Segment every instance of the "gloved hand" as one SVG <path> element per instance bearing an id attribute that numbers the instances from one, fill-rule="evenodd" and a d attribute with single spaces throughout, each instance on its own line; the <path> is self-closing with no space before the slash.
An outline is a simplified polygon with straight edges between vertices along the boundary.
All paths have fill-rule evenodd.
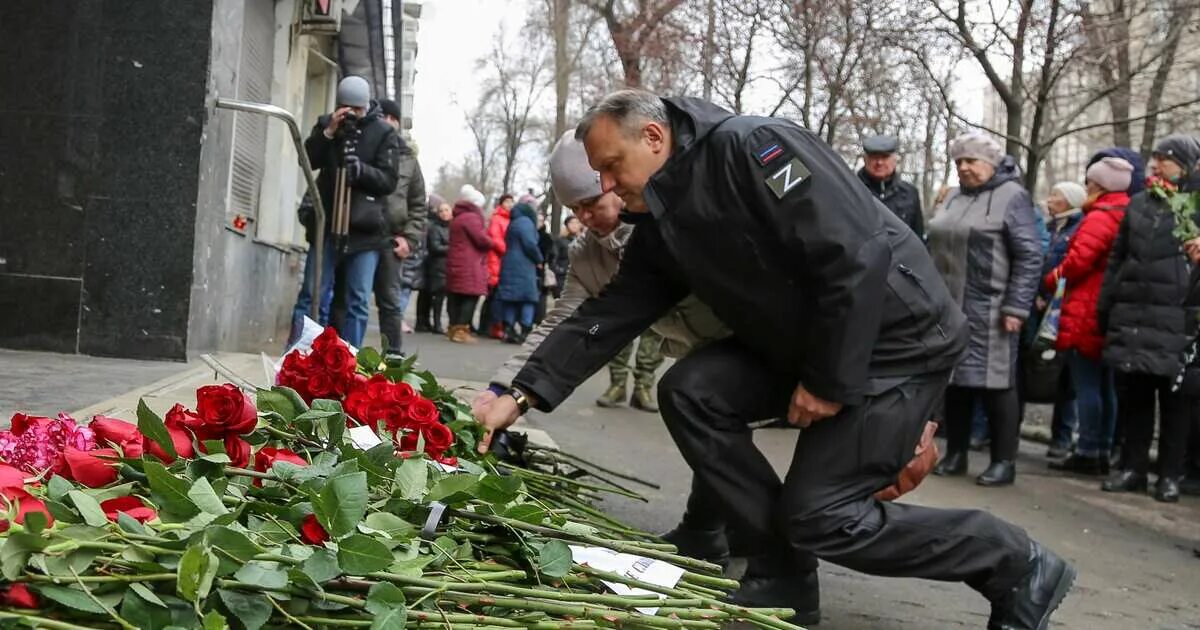
<path id="1" fill-rule="evenodd" d="M 345 158 L 344 164 L 346 171 L 347 180 L 352 183 L 357 181 L 363 172 L 363 165 L 357 155 L 350 155 Z"/>

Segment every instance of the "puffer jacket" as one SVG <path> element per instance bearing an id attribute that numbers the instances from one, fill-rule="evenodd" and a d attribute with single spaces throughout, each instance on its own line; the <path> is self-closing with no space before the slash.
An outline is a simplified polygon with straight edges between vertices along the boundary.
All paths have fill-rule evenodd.
<path id="1" fill-rule="evenodd" d="M 543 320 L 528 336 L 520 350 L 509 358 L 492 377 L 490 382 L 504 388 L 508 387 L 531 355 L 551 331 L 574 312 L 585 300 L 598 296 L 617 274 L 624 248 L 633 231 L 633 225 L 622 223 L 611 234 L 600 236 L 590 230 L 569 242 L 567 255 L 569 263 L 559 281 L 562 285 L 562 292 Z M 652 325 L 651 329 L 663 337 L 662 353 L 667 357 L 680 358 L 693 349 L 730 335 L 730 331 L 711 310 L 694 296 L 688 296 L 667 314 Z"/>
<path id="2" fill-rule="evenodd" d="M 1147 190 L 1132 197 L 1112 248 L 1098 303 L 1099 324 L 1105 332 L 1104 362 L 1122 372 L 1175 377 L 1183 367 L 1183 352 L 1196 334 L 1198 307 L 1184 304 L 1188 292 L 1191 267 L 1174 233 L 1175 221 L 1168 203 Z"/>
<path id="3" fill-rule="evenodd" d="M 446 268 L 447 279 L 446 292 L 471 296 L 482 296 L 487 294 L 488 285 L 487 254 L 493 249 L 493 243 L 487 234 L 481 209 L 468 201 L 460 200 L 455 204 L 450 225 L 449 247 Z"/>
<path id="4" fill-rule="evenodd" d="M 447 275 L 446 267 L 450 236 L 450 223 L 440 220 L 435 214 L 429 218 L 429 225 L 426 236 L 426 276 L 425 289 L 431 292 L 438 293 L 446 291 Z"/>
<path id="5" fill-rule="evenodd" d="M 535 210 L 527 204 L 519 203 L 513 207 L 506 235 L 506 252 L 503 258 L 496 291 L 496 298 L 507 302 L 537 302 L 540 296 L 537 268 L 544 260 L 539 244 Z"/>
<path id="6" fill-rule="evenodd" d="M 511 211 L 497 205 L 487 225 L 487 234 L 492 242 L 492 250 L 487 254 L 488 287 L 495 287 L 499 284 L 502 260 L 507 250 L 506 233 L 511 220 Z"/>
<path id="7" fill-rule="evenodd" d="M 1041 276 L 1043 255 L 1035 208 L 1030 196 L 1019 181 L 1015 161 L 1007 156 L 990 180 L 976 189 L 960 188 L 951 191 L 941 212 L 930 221 L 928 227 L 930 253 L 951 294 L 967 318 L 969 334 L 967 350 L 952 373 L 951 385 L 991 389 L 1006 389 L 1014 385 L 1019 334 L 1006 332 L 1003 325 L 1004 316 L 1012 316 L 1024 320 L 1029 316 Z"/>
<path id="8" fill-rule="evenodd" d="M 1062 351 L 1075 350 L 1092 361 L 1101 360 L 1104 343 L 1097 316 L 1097 305 L 1110 250 L 1119 230 L 1129 198 L 1124 191 L 1107 193 L 1084 205 L 1085 215 L 1078 228 L 1062 263 L 1050 271 L 1044 278 L 1044 288 L 1052 293 L 1060 278 L 1066 279 L 1065 294 L 1061 310 L 1056 348 Z"/>

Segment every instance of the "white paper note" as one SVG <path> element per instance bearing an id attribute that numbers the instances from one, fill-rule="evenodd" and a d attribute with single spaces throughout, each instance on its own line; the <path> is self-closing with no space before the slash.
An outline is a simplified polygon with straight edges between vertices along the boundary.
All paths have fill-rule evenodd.
<path id="1" fill-rule="evenodd" d="M 606 548 L 571 545 L 573 561 L 599 570 L 617 574 L 630 578 L 668 588 L 674 588 L 682 577 L 684 569 L 663 561 L 617 552 Z M 660 599 L 666 599 L 665 595 L 619 583 L 601 580 L 610 590 L 619 595 L 655 595 Z M 648 615 L 657 615 L 658 608 L 637 608 L 640 613 Z"/>

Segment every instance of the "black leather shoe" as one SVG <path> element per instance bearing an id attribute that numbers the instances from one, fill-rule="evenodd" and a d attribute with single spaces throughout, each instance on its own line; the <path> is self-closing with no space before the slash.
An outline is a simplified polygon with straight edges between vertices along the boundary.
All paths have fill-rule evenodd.
<path id="1" fill-rule="evenodd" d="M 745 577 L 740 581 L 741 586 L 728 597 L 730 602 L 741 606 L 759 608 L 792 608 L 795 612 L 795 616 L 787 620 L 791 623 L 803 626 L 817 625 L 820 620 L 820 593 L 818 575 L 815 570 L 803 575 L 780 577 Z"/>
<path id="2" fill-rule="evenodd" d="M 1200 496 L 1200 475 L 1190 474 L 1180 482 L 1180 490 L 1182 494 L 1192 496 Z"/>
<path id="3" fill-rule="evenodd" d="M 933 474 L 940 476 L 958 476 L 965 475 L 967 471 L 968 458 L 967 453 L 962 451 L 956 452 L 951 451 L 947 453 L 939 463 L 934 467 Z"/>
<path id="4" fill-rule="evenodd" d="M 1148 487 L 1148 480 L 1146 475 L 1127 470 L 1122 470 L 1114 473 L 1102 483 L 1101 490 L 1108 492 L 1145 492 Z"/>
<path id="5" fill-rule="evenodd" d="M 976 480 L 978 485 L 988 487 L 994 487 L 1012 485 L 1015 480 L 1015 463 L 1011 461 L 998 461 L 992 463 Z"/>
<path id="6" fill-rule="evenodd" d="M 1175 479 L 1163 477 L 1160 476 L 1156 483 L 1154 494 L 1154 499 L 1160 502 L 1169 503 L 1175 503 L 1179 501 L 1181 492 L 1179 481 Z"/>
<path id="7" fill-rule="evenodd" d="M 1109 471 L 1109 463 L 1107 457 L 1093 457 L 1083 456 L 1076 454 L 1072 454 L 1065 459 L 1059 462 L 1053 462 L 1049 463 L 1049 468 L 1054 470 L 1094 476 L 1107 475 Z"/>
<path id="8" fill-rule="evenodd" d="M 724 567 L 728 564 L 730 552 L 726 533 L 724 528 L 710 529 L 701 529 L 689 527 L 684 523 L 680 524 L 660 537 L 676 547 L 681 555 L 718 564 Z"/>
<path id="9" fill-rule="evenodd" d="M 1073 567 L 1055 554 L 1043 548 L 1037 542 L 1031 542 L 1030 571 L 1011 590 L 992 602 L 992 611 L 987 626 L 989 630 L 1044 630 L 1048 627 L 1051 615 L 1067 594 L 1074 580 L 1076 573 Z"/>

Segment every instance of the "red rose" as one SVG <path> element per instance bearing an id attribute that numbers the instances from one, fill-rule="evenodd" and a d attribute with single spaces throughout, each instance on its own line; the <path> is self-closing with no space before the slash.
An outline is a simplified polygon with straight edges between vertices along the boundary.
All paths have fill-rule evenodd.
<path id="1" fill-rule="evenodd" d="M 164 423 L 169 434 L 178 458 L 189 459 L 195 457 L 195 451 L 190 433 L 187 428 L 189 423 L 194 424 L 200 422 L 199 416 L 177 403 L 166 415 Z M 169 465 L 175 461 L 175 457 L 170 457 L 154 442 L 147 437 L 143 441 L 144 450 L 164 463 Z"/>
<path id="2" fill-rule="evenodd" d="M 433 401 L 421 397 L 417 397 L 408 407 L 408 416 L 412 422 L 421 425 L 438 423 L 440 416 L 440 412 L 437 406 Z"/>
<path id="3" fill-rule="evenodd" d="M 25 473 L 11 465 L 0 463 L 0 488 L 8 487 L 19 488 L 23 488 L 25 481 Z"/>
<path id="4" fill-rule="evenodd" d="M 254 461 L 254 470 L 265 473 L 270 471 L 273 465 L 277 461 L 287 462 L 302 466 L 307 466 L 308 462 L 300 456 L 292 451 L 287 449 L 278 449 L 271 447 L 263 447 L 255 454 Z M 254 479 L 254 486 L 262 487 L 262 479 Z"/>
<path id="5" fill-rule="evenodd" d="M 62 466 L 56 472 L 68 480 L 72 480 L 90 488 L 100 488 L 113 482 L 118 478 L 117 464 L 114 459 L 120 457 L 115 449 L 107 448 L 96 449 L 91 451 L 82 451 L 69 446 L 63 452 Z"/>
<path id="6" fill-rule="evenodd" d="M 204 420 L 200 427 L 192 427 L 201 440 L 222 439 L 229 435 L 244 435 L 254 430 L 258 420 L 256 408 L 246 395 L 236 386 L 231 384 L 200 387 L 197 391 L 197 414 Z"/>
<path id="7" fill-rule="evenodd" d="M 335 388 L 335 384 L 332 378 L 324 372 L 318 371 L 308 373 L 307 384 L 308 391 L 313 398 L 331 398 Z"/>
<path id="8" fill-rule="evenodd" d="M 96 415 L 89 426 L 95 435 L 98 444 L 110 444 L 119 448 L 125 457 L 132 458 L 140 458 L 144 451 L 143 445 L 144 437 L 135 425 L 119 419 Z"/>
<path id="9" fill-rule="evenodd" d="M 14 583 L 0 591 L 0 604 L 10 607 L 18 608 L 35 609 L 39 607 L 39 601 L 35 594 L 23 583 Z"/>
<path id="10" fill-rule="evenodd" d="M 10 421 L 10 431 L 15 435 L 22 435 L 31 425 L 52 421 L 53 419 L 46 417 L 29 415 L 22 413 L 15 413 Z"/>
<path id="11" fill-rule="evenodd" d="M 314 514 L 309 514 L 303 519 L 300 529 L 301 539 L 306 543 L 311 545 L 320 546 L 331 538 L 328 533 L 321 525 Z"/>
<path id="12" fill-rule="evenodd" d="M 249 463 L 251 451 L 251 446 L 247 441 L 239 436 L 230 435 L 226 437 L 223 442 L 225 453 L 231 460 L 229 466 L 239 468 L 246 468 Z M 207 454 L 208 452 L 204 442 L 200 442 L 199 447 L 201 452 Z"/>
<path id="13" fill-rule="evenodd" d="M 419 435 L 424 437 L 424 452 L 436 460 L 441 458 L 445 451 L 454 443 L 454 435 L 448 426 L 439 422 L 430 424 L 411 427 L 400 439 L 400 448 L 404 451 L 412 451 L 416 449 Z"/>
<path id="14" fill-rule="evenodd" d="M 134 496 L 126 496 L 112 499 L 101 502 L 100 506 L 109 520 L 114 522 L 118 521 L 118 513 L 124 513 L 141 523 L 145 523 L 157 517 L 156 511 L 147 505 L 140 499 Z"/>
<path id="15" fill-rule="evenodd" d="M 333 346 L 338 346 L 345 347 L 336 330 L 331 326 L 327 326 L 323 331 L 312 343 L 312 350 L 315 352 L 327 349 Z"/>
<path id="16" fill-rule="evenodd" d="M 41 512 L 46 516 L 48 525 L 53 525 L 54 519 L 46 507 L 44 502 L 36 498 L 22 488 L 7 487 L 0 489 L 0 493 L 10 505 L 18 504 L 18 512 L 14 520 L 19 524 L 24 524 L 26 515 L 33 512 Z M 6 522 L 3 529 L 8 529 Z"/>

